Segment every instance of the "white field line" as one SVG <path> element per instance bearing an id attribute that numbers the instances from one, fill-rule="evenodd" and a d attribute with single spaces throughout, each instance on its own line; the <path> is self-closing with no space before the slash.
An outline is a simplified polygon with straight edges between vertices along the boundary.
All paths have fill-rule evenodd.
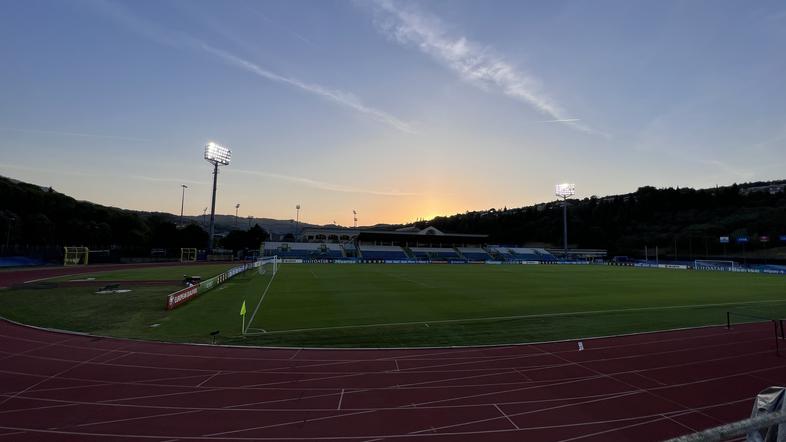
<path id="1" fill-rule="evenodd" d="M 244 333 L 245 334 L 252 324 L 256 314 L 260 307 L 275 277 L 278 272 L 276 271 L 272 276 L 267 285 L 250 318 L 248 324 Z"/>
<path id="2" fill-rule="evenodd" d="M 722 303 L 693 304 L 628 308 L 549 313 L 528 315 L 500 316 L 492 317 L 469 318 L 438 320 L 383 323 L 353 325 L 291 329 L 269 331 L 265 334 L 279 334 L 303 332 L 348 329 L 400 326 L 417 325 L 421 325 L 425 323 L 434 324 L 473 322 L 500 320 L 525 319 L 532 319 L 565 316 L 592 315 L 599 314 L 667 310 L 709 307 L 721 307 L 725 306 L 759 304 L 774 303 L 784 303 L 784 300 L 760 300 L 758 301 L 732 302 Z"/>

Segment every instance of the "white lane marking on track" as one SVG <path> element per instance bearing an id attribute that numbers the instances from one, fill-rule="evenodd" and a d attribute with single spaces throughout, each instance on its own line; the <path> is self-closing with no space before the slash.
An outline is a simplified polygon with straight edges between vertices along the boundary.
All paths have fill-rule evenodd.
<path id="1" fill-rule="evenodd" d="M 508 420 L 516 429 L 520 429 L 518 425 L 505 413 L 501 410 L 499 406 L 495 402 L 494 406 L 500 414 Z"/>
<path id="2" fill-rule="evenodd" d="M 342 388 L 341 391 L 338 403 L 337 410 L 341 410 L 341 407 L 343 400 L 345 389 Z"/>

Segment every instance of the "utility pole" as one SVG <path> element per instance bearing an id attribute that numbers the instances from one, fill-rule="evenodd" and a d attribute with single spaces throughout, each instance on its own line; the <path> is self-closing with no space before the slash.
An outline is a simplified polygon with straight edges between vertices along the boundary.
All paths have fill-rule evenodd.
<path id="1" fill-rule="evenodd" d="M 183 223 L 184 201 L 184 195 L 185 191 L 188 187 L 187 185 L 181 184 L 182 189 L 181 202 L 180 224 L 182 227 Z"/>

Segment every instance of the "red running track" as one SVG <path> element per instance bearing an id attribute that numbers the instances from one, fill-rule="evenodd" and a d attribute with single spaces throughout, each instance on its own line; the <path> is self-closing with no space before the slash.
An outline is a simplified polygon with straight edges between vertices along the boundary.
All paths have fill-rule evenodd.
<path id="1" fill-rule="evenodd" d="M 170 266 L 195 265 L 205 265 L 205 262 L 190 263 L 172 262 L 167 262 L 163 263 L 145 263 L 123 264 L 100 264 L 85 266 L 59 267 L 52 267 L 14 268 L 0 271 L 0 289 L 22 284 L 36 282 L 52 278 L 64 276 L 74 276 L 91 273 L 140 268 Z M 227 261 L 214 261 L 206 264 L 231 264 Z"/>
<path id="2" fill-rule="evenodd" d="M 578 352 L 576 341 L 499 347 L 396 350 L 318 350 L 237 348 L 157 343 L 95 337 L 46 331 L 0 321 L 0 441 L 98 441 L 121 440 L 172 441 L 324 440 L 335 441 L 588 441 L 659 440 L 748 417 L 756 393 L 770 385 L 786 385 L 785 359 L 775 356 L 772 330 L 768 324 L 738 326 L 730 330 L 718 327 L 585 340 L 585 351 Z"/>

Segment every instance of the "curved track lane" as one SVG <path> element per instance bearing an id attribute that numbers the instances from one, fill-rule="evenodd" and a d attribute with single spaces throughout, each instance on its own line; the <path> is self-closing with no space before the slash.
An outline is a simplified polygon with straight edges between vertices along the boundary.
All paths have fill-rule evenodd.
<path id="1" fill-rule="evenodd" d="M 770 385 L 786 385 L 785 358 L 775 357 L 772 329 L 766 324 L 739 326 L 731 330 L 719 327 L 584 340 L 585 350 L 578 352 L 576 341 L 500 347 L 393 350 L 319 350 L 234 348 L 142 342 L 59 333 L 0 322 L 0 441 L 98 441 L 121 440 L 169 441 L 325 440 L 330 441 L 511 441 L 515 440 L 574 441 L 660 440 L 747 417 L 757 392 Z"/>

